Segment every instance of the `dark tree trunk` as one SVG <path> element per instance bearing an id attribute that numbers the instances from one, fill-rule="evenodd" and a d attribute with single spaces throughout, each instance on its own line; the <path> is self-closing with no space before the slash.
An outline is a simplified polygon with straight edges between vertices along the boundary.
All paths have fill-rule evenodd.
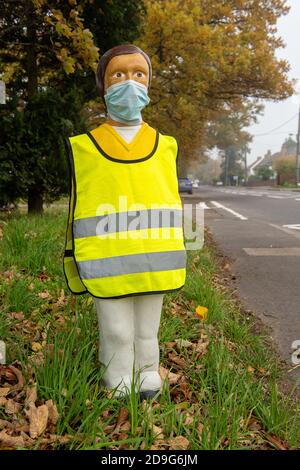
<path id="1" fill-rule="evenodd" d="M 28 191 L 28 214 L 43 214 L 43 194 L 40 189 L 35 187 L 31 187 Z"/>
<path id="2" fill-rule="evenodd" d="M 25 62 L 28 82 L 27 85 L 27 97 L 29 102 L 33 98 L 38 91 L 38 75 L 37 58 L 36 41 L 37 43 L 36 24 L 35 9 L 32 0 L 26 0 L 26 6 L 25 11 L 27 31 L 27 40 L 28 42 L 26 58 Z M 28 188 L 28 214 L 43 214 L 43 193 L 40 186 L 36 184 Z"/>

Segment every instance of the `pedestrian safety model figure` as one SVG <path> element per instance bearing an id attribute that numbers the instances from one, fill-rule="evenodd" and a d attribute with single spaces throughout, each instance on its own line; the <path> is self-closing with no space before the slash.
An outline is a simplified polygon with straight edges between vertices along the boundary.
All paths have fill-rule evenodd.
<path id="1" fill-rule="evenodd" d="M 150 102 L 148 92 L 152 77 L 152 68 L 150 59 L 144 51 L 132 44 L 122 44 L 107 51 L 101 56 L 96 73 L 97 88 L 105 106 L 106 121 L 87 133 L 67 137 L 70 184 L 69 211 L 63 264 L 67 285 L 73 294 L 89 294 L 93 296 L 99 324 L 99 362 L 105 366 L 102 385 L 114 390 L 115 396 L 122 396 L 130 391 L 133 381 L 141 399 L 158 397 L 161 391 L 162 383 L 159 371 L 159 347 L 158 336 L 164 293 L 179 291 L 185 285 L 186 271 L 186 252 L 183 227 L 183 210 L 178 188 L 177 160 L 178 156 L 178 143 L 175 137 L 163 134 L 142 120 L 141 110 Z"/>

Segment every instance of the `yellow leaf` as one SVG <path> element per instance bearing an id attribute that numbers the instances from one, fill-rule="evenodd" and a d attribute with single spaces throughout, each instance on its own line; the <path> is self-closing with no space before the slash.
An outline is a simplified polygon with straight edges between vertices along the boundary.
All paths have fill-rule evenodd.
<path id="1" fill-rule="evenodd" d="M 197 306 L 196 309 L 196 315 L 203 321 L 205 321 L 207 318 L 208 312 L 208 308 L 204 306 Z"/>
<path id="2" fill-rule="evenodd" d="M 41 344 L 37 342 L 33 342 L 31 346 L 33 351 L 38 352 L 36 351 L 40 351 L 42 349 L 42 345 Z"/>

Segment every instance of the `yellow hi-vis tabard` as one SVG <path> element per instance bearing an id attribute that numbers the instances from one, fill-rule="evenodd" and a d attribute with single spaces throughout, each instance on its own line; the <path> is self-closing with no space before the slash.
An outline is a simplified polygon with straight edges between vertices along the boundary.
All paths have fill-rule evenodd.
<path id="1" fill-rule="evenodd" d="M 69 210 L 63 266 L 67 284 L 72 293 L 79 294 L 89 293 L 95 297 L 104 298 L 114 298 L 134 295 L 176 291 L 184 286 L 186 275 L 186 252 L 184 240 L 182 205 L 178 190 L 177 166 L 178 144 L 174 137 L 162 134 L 144 122 L 132 142 L 128 143 L 121 137 L 113 127 L 106 123 L 87 133 L 66 138 L 69 152 L 70 191 Z"/>

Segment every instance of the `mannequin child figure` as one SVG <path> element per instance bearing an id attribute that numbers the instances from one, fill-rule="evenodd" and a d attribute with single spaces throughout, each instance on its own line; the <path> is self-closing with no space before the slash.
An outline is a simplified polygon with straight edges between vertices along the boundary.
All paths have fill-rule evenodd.
<path id="1" fill-rule="evenodd" d="M 176 292 L 184 286 L 186 273 L 186 255 L 182 224 L 182 206 L 178 190 L 177 167 L 178 145 L 174 137 L 162 134 L 142 120 L 141 110 L 150 103 L 148 92 L 152 77 L 151 61 L 146 53 L 134 45 L 126 44 L 112 48 L 102 55 L 96 73 L 96 82 L 99 93 L 104 102 L 107 115 L 105 122 L 87 133 L 66 138 L 69 152 L 71 183 L 70 204 L 64 260 L 64 271 L 69 289 L 75 294 L 88 293 L 93 296 L 97 313 L 99 329 L 99 362 L 105 366 L 103 385 L 114 390 L 117 397 L 128 393 L 135 378 L 136 390 L 142 399 L 159 395 L 162 383 L 159 373 L 159 351 L 158 334 L 164 295 L 168 292 Z"/>

